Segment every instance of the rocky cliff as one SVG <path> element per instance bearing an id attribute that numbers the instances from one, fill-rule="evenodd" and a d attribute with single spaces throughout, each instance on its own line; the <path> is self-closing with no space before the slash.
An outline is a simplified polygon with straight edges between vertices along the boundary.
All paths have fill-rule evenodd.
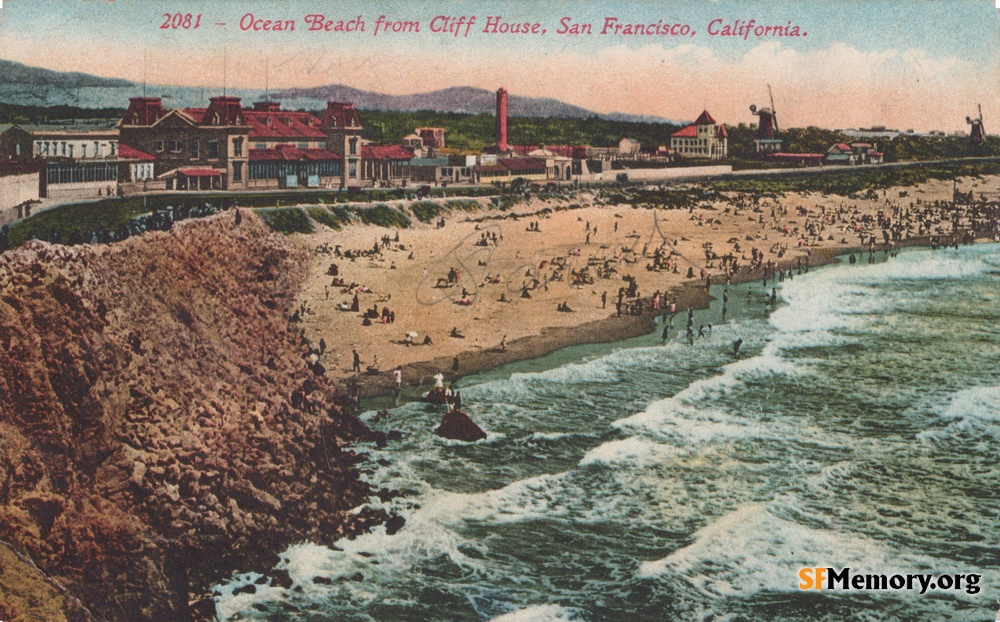
<path id="1" fill-rule="evenodd" d="M 192 619 L 192 606 L 212 584 L 238 570 L 270 568 L 285 545 L 306 539 L 324 543 L 359 532 L 385 519 L 374 511 L 347 512 L 364 503 L 370 492 L 355 468 L 358 458 L 347 446 L 370 435 L 325 377 L 307 366 L 304 347 L 288 322 L 292 300 L 305 272 L 309 252 L 246 215 L 238 225 L 231 212 L 112 245 L 63 247 L 34 242 L 0 256 L 0 538 L 14 546 L 100 618 L 123 621 Z M 14 618 L 27 605 L 4 601 L 0 593 L 0 611 Z M 202 601 L 195 609 L 212 610 Z"/>

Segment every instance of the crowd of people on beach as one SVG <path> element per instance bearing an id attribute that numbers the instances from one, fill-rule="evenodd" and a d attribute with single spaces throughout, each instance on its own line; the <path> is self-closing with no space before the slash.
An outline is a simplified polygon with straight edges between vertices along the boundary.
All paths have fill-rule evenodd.
<path id="1" fill-rule="evenodd" d="M 539 259 L 512 275 L 491 271 L 488 259 L 478 259 L 484 274 L 474 277 L 467 267 L 449 267 L 444 274 L 429 275 L 438 288 L 461 287 L 446 296 L 459 306 L 475 306 L 483 287 L 506 286 L 493 300 L 506 303 L 522 299 L 526 302 L 541 293 L 551 301 L 553 284 L 599 291 L 600 309 L 606 309 L 611 296 L 615 317 L 663 316 L 662 341 L 669 339 L 677 309 L 677 297 L 659 289 L 643 296 L 634 269 L 650 274 L 640 278 L 648 286 L 656 283 L 655 274 L 679 275 L 706 288 L 724 284 L 722 318 L 729 312 L 730 285 L 760 279 L 763 290 L 758 299 L 771 310 L 778 305 L 777 284 L 809 271 L 814 247 L 820 246 L 868 251 L 871 262 L 876 251 L 894 252 L 901 245 L 920 241 L 935 247 L 1000 236 L 1000 202 L 957 193 L 952 201 L 909 198 L 905 191 L 891 197 L 888 191 L 870 192 L 864 195 L 806 206 L 794 197 L 745 193 L 719 194 L 714 210 L 689 208 L 690 217 L 697 226 L 714 227 L 746 218 L 745 231 L 723 243 L 717 237 L 702 243 L 703 261 L 679 250 L 690 246 L 690 239 L 654 233 L 644 242 L 635 230 L 619 236 L 617 220 L 600 235 L 590 221 L 584 221 L 577 246 Z M 362 284 L 345 280 L 337 264 L 331 264 L 332 281 L 326 288 L 326 297 L 337 290 L 351 297 L 337 308 L 362 314 L 364 322 L 395 323 L 395 312 L 388 305 L 363 307 L 361 297 L 376 293 Z M 384 235 L 368 249 L 332 249 L 333 256 L 352 262 L 362 259 L 384 263 L 386 250 L 406 250 L 397 231 L 394 236 Z M 712 334 L 712 323 L 694 323 L 693 310 L 689 308 L 685 337 L 689 345 Z M 503 238 L 497 229 L 481 230 L 477 223 L 473 246 L 496 247 Z M 528 221 L 526 232 L 542 232 L 542 221 L 553 216 L 543 211 Z M 569 300 L 559 300 L 554 309 L 560 313 L 572 313 L 579 308 Z M 397 342 L 408 347 L 421 342 L 412 330 Z M 450 337 L 464 339 L 462 328 L 455 326 Z M 506 353 L 506 335 L 494 351 Z M 733 343 L 733 356 L 739 356 L 742 340 Z M 397 387 L 401 385 L 400 370 L 393 371 Z M 309 312 L 304 308 L 298 311 L 299 319 Z M 601 287 L 608 280 L 618 287 Z M 423 344 L 434 343 L 426 334 Z M 363 373 L 358 364 L 353 373 Z"/>

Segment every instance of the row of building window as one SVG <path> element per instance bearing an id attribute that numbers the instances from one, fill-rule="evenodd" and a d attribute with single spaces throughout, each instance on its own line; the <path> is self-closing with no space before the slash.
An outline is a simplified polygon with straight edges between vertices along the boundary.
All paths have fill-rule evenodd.
<path id="1" fill-rule="evenodd" d="M 88 149 L 89 143 L 75 143 L 71 141 L 35 141 L 35 155 L 39 157 L 49 156 L 54 157 L 74 157 L 75 151 L 75 147 L 79 145 L 79 158 L 88 158 Z M 102 143 L 101 141 L 93 141 L 93 150 L 90 155 L 95 158 L 102 157 L 116 157 L 117 145 L 113 142 Z M 104 148 L 106 146 L 106 154 Z"/>
<path id="2" fill-rule="evenodd" d="M 301 149 L 311 149 L 322 148 L 322 146 L 318 143 L 303 142 L 299 142 L 295 144 L 296 148 Z M 264 150 L 272 147 L 266 143 L 254 143 L 254 149 L 260 150 Z"/>
<path id="3" fill-rule="evenodd" d="M 118 169 L 116 162 L 51 162 L 46 165 L 46 180 L 48 184 L 80 183 L 91 182 L 118 182 Z"/>
<path id="4" fill-rule="evenodd" d="M 250 162 L 249 173 L 249 179 L 279 179 L 294 176 L 301 178 L 318 175 L 322 177 L 339 176 L 342 171 L 341 162 L 331 160 L 325 161 L 304 163 L 261 161 Z"/>
<path id="5" fill-rule="evenodd" d="M 158 140 L 153 142 L 153 151 L 157 153 L 162 153 L 165 151 L 171 154 L 181 154 L 184 150 L 184 141 L 178 140 Z M 206 158 L 215 159 L 220 157 L 219 140 L 211 140 L 207 142 Z M 200 144 L 198 140 L 190 140 L 187 145 L 189 157 L 194 158 L 200 158 Z M 232 143 L 234 157 L 242 157 L 244 140 L 243 138 L 235 138 Z"/>
<path id="6" fill-rule="evenodd" d="M 154 167 L 152 163 L 140 163 L 131 165 L 132 181 L 144 181 L 153 179 L 154 175 Z"/>

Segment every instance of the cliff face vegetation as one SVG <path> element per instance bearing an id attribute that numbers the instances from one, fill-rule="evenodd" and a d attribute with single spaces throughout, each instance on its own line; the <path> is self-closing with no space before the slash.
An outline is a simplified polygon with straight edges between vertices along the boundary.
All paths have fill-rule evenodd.
<path id="1" fill-rule="evenodd" d="M 302 345 L 287 321 L 293 297 L 305 273 L 308 252 L 269 230 L 256 217 L 224 214 L 109 246 L 63 247 L 34 242 L 0 256 L 0 535 L 81 600 L 96 617 L 122 621 L 191 619 L 190 603 L 234 571 L 270 568 L 285 545 L 306 539 L 324 543 L 362 531 L 385 518 L 375 511 L 347 512 L 363 503 L 371 491 L 353 468 L 358 459 L 345 445 L 368 437 L 370 431 L 350 413 L 328 379 L 309 368 Z M 0 610 L 15 618 L 22 604 L 4 602 L 0 593 Z"/>

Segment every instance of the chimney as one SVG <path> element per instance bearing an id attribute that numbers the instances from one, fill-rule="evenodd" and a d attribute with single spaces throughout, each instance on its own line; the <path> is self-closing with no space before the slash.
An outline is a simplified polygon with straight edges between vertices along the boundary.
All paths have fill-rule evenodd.
<path id="1" fill-rule="evenodd" d="M 496 92 L 496 147 L 499 153 L 503 153 L 508 150 L 507 135 L 508 94 L 509 93 L 502 87 Z"/>

